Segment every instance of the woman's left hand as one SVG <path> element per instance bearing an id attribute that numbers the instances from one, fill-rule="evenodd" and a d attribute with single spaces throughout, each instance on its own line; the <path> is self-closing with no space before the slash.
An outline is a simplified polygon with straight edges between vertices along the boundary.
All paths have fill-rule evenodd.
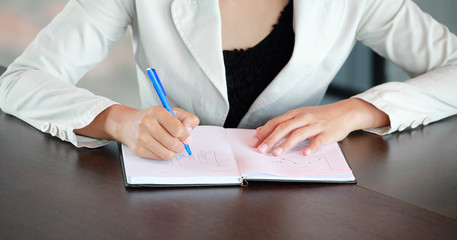
<path id="1" fill-rule="evenodd" d="M 387 115 L 371 104 L 360 99 L 352 98 L 326 105 L 306 107 L 295 109 L 288 112 L 267 122 L 264 126 L 258 128 L 256 133 L 249 143 L 250 146 L 256 148 L 259 153 L 266 153 L 272 150 L 273 155 L 279 156 L 287 152 L 298 143 L 306 139 L 310 138 L 311 142 L 303 151 L 304 155 L 309 155 L 317 151 L 321 146 L 344 139 L 350 132 L 361 129 L 380 127 L 389 125 L 389 119 Z M 287 139 L 275 147 L 285 136 Z"/>

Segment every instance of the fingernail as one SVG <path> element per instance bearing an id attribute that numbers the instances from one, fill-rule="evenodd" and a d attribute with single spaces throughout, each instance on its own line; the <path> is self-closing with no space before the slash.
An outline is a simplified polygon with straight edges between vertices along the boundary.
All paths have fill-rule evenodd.
<path id="1" fill-rule="evenodd" d="M 187 127 L 187 129 L 190 133 L 193 129 L 192 127 Z"/>
<path id="2" fill-rule="evenodd" d="M 185 139 L 183 143 L 186 144 L 190 144 L 192 141 L 192 136 L 189 136 L 186 140 Z"/>
<path id="3" fill-rule="evenodd" d="M 262 144 L 258 147 L 258 151 L 262 153 L 265 153 L 267 150 L 268 146 L 264 143 Z"/>
<path id="4" fill-rule="evenodd" d="M 281 155 L 283 151 L 283 148 L 279 147 L 277 148 L 273 151 L 273 153 L 276 157 L 277 156 Z"/>
<path id="5" fill-rule="evenodd" d="M 252 138 L 249 142 L 249 146 L 254 147 L 255 147 L 258 142 L 258 139 L 254 137 L 255 138 Z"/>
<path id="6" fill-rule="evenodd" d="M 257 128 L 256 127 L 256 131 L 257 131 L 261 130 L 262 126 L 261 126 Z"/>
<path id="7" fill-rule="evenodd" d="M 307 156 L 311 154 L 311 149 L 306 149 L 304 153 L 305 153 L 306 157 Z"/>

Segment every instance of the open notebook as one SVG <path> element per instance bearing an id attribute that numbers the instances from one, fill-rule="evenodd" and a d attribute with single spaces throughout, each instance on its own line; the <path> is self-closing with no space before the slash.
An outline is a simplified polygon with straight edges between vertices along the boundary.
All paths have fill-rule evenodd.
<path id="1" fill-rule="evenodd" d="M 121 152 L 125 186 L 185 186 L 228 185 L 242 185 L 249 181 L 289 181 L 347 183 L 355 183 L 355 178 L 338 144 L 334 143 L 324 146 L 311 156 L 305 156 L 301 153 L 308 141 L 302 142 L 281 157 L 276 157 L 270 154 L 258 154 L 255 149 L 249 147 L 248 142 L 254 134 L 256 130 L 240 129 L 226 129 L 214 126 L 198 126 L 192 132 L 192 143 L 190 147 L 193 153 L 189 156 L 185 150 L 170 161 L 153 160 L 141 158 L 134 155 L 126 145 L 121 144 Z"/>

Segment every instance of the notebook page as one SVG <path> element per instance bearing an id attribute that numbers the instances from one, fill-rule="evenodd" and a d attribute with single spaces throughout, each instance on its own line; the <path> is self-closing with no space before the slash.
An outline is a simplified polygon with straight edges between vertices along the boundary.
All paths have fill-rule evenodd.
<path id="1" fill-rule="evenodd" d="M 185 150 L 170 161 L 154 160 L 146 159 L 135 156 L 131 150 L 126 146 L 122 145 L 124 164 L 126 174 L 127 182 L 131 184 L 137 183 L 146 184 L 168 184 L 204 183 L 208 181 L 212 183 L 231 181 L 236 178 L 239 183 L 240 174 L 229 145 L 225 130 L 219 127 L 198 126 L 192 132 L 192 142 L 190 146 L 193 154 L 189 156 Z"/>
<path id="2" fill-rule="evenodd" d="M 271 154 L 260 154 L 253 148 L 249 147 L 248 142 L 255 135 L 255 130 L 237 129 L 227 129 L 230 142 L 241 173 L 244 176 L 254 176 L 267 179 L 271 176 L 286 177 L 299 178 L 309 176 L 317 176 L 314 178 L 310 178 L 310 180 L 325 180 L 325 176 L 329 176 L 333 180 L 344 179 L 351 180 L 355 180 L 338 144 L 334 143 L 321 147 L 317 152 L 310 156 L 304 156 L 302 152 L 304 148 L 310 142 L 306 141 L 300 143 L 283 156 L 276 157 Z"/>

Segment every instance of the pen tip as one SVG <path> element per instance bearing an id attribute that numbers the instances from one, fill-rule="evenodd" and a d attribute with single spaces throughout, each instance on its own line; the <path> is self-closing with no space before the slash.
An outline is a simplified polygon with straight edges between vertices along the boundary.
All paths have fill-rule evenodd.
<path id="1" fill-rule="evenodd" d="M 192 155 L 192 153 L 189 146 L 186 144 L 185 143 L 185 148 L 188 154 L 191 155 Z"/>

